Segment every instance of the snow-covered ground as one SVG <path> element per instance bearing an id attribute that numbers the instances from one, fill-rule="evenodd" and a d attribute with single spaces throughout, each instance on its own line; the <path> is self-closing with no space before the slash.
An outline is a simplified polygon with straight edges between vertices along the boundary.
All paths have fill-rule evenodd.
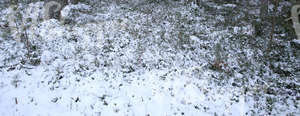
<path id="1" fill-rule="evenodd" d="M 90 6 L 82 4 L 67 6 L 61 14 L 72 19 L 78 24 L 64 24 L 56 20 L 38 21 L 41 14 L 42 1 L 21 7 L 23 16 L 32 18 L 27 34 L 32 47 L 29 51 L 26 45 L 14 39 L 19 34 L 12 34 L 13 38 L 9 37 L 5 38 L 6 30 L 0 30 L 0 116 L 66 116 L 70 115 L 79 116 L 163 116 L 184 115 L 189 116 L 232 115 L 236 116 L 249 115 L 300 115 L 299 88 L 289 90 L 283 91 L 271 88 L 273 84 L 267 81 L 270 77 L 275 80 L 281 76 L 273 72 L 262 63 L 253 59 L 263 53 L 246 45 L 241 44 L 243 40 L 235 40 L 241 43 L 231 43 L 230 38 L 237 34 L 249 36 L 254 33 L 254 27 L 249 23 L 229 29 L 221 29 L 214 26 L 219 22 L 224 22 L 227 18 L 221 15 L 215 16 L 206 13 L 205 9 L 190 7 L 175 3 L 170 6 L 154 4 L 142 5 L 132 7 L 111 4 L 99 8 L 96 13 L 90 13 Z M 282 84 L 289 82 L 295 86 L 299 87 L 299 75 L 296 74 L 287 78 Z M 6 21 L 10 9 L 4 9 L 1 13 L 1 19 L 0 24 Z M 220 9 L 225 7 L 234 8 L 233 3 L 221 6 L 216 6 Z M 298 58 L 291 58 L 295 66 L 300 62 Z M 224 59 L 216 64 L 210 64 L 219 58 Z M 70 9 L 81 10 L 71 14 Z M 289 67 L 289 64 L 279 63 L 279 65 Z M 275 91 L 279 94 L 268 94 Z M 241 58 L 247 60 L 242 62 Z M 298 69 L 287 69 L 293 71 Z"/>
<path id="2" fill-rule="evenodd" d="M 1 94 L 1 115 L 5 116 L 12 115 L 26 115 L 30 116 L 35 115 L 51 116 L 76 115 L 98 115 L 100 114 L 105 116 L 110 115 L 152 115 L 156 116 L 167 115 L 211 115 L 215 114 L 236 115 L 244 115 L 249 109 L 249 102 L 245 102 L 247 98 L 243 93 L 241 88 L 229 87 L 217 87 L 209 82 L 210 72 L 201 72 L 198 78 L 194 78 L 192 72 L 202 71 L 201 67 L 192 67 L 189 69 L 171 69 L 144 71 L 137 71 L 133 73 L 124 75 L 113 70 L 100 70 L 93 72 L 89 77 L 83 77 L 74 75 L 57 77 L 54 76 L 56 72 L 53 72 L 43 66 L 30 70 L 10 72 L 5 72 L 1 74 Z M 56 82 L 48 81 L 52 80 Z M 57 79 L 52 79 L 54 77 Z"/>

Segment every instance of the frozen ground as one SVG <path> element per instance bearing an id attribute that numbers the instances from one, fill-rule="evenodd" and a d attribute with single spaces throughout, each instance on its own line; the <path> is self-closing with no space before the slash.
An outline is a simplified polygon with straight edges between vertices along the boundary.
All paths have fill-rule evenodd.
<path id="1" fill-rule="evenodd" d="M 42 2 L 32 4 L 21 7 L 23 17 L 29 17 L 33 19 L 27 31 L 30 46 L 17 41 L 18 31 L 12 32 L 12 37 L 6 35 L 5 29 L 0 30 L 0 81 L 0 116 L 7 116 L 85 116 L 163 116 L 184 115 L 189 116 L 232 115 L 236 116 L 249 115 L 300 115 L 299 86 L 299 72 L 291 75 L 282 80 L 278 79 L 280 75 L 274 72 L 262 63 L 255 60 L 262 52 L 250 46 L 241 44 L 244 40 L 229 40 L 239 34 L 250 36 L 254 33 L 253 25 L 244 22 L 242 26 L 235 26 L 228 28 L 220 28 L 214 25 L 227 19 L 222 15 L 211 15 L 203 8 L 198 10 L 197 6 L 188 7 L 175 3 L 170 6 L 154 4 L 145 5 L 141 4 L 135 7 L 119 6 L 112 4 L 99 8 L 96 13 L 91 13 L 90 6 L 82 4 L 67 7 L 63 13 L 66 17 L 73 17 L 75 24 L 62 24 L 58 20 L 38 21 L 37 17 L 41 17 L 41 12 Z M 284 62 L 276 64 L 287 67 L 287 70 L 296 72 L 299 67 L 299 58 L 291 57 L 288 64 Z M 9 9 L 3 9 L 1 13 L 1 19 L 0 24 L 4 25 L 9 14 Z M 210 3 L 211 7 L 234 9 L 235 5 L 231 4 L 220 6 Z M 292 86 L 287 89 L 273 86 L 273 80 L 280 82 L 281 86 Z M 70 9 L 80 10 L 70 15 Z M 215 61 L 220 61 L 216 64 L 211 64 Z"/>

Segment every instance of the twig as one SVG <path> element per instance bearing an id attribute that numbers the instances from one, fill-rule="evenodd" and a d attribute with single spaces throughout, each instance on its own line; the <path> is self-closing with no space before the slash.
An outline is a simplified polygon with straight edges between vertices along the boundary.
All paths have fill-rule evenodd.
<path id="1" fill-rule="evenodd" d="M 10 65 L 6 66 L 8 65 L 4 66 L 0 66 L 0 69 L 7 68 L 11 67 L 9 68 L 16 67 L 17 65 L 20 65 L 20 68 L 23 69 L 21 68 L 28 69 L 33 69 L 33 67 L 31 67 L 25 66 L 19 63 L 17 64 Z"/>
<path id="2" fill-rule="evenodd" d="M 278 0 L 274 0 L 275 2 L 275 7 L 273 13 L 272 22 L 272 26 L 270 35 L 270 39 L 267 51 L 267 53 L 269 56 L 272 48 L 273 41 L 275 30 L 275 23 L 276 13 L 278 5 L 279 0 L 278 2 Z"/>
<path id="3" fill-rule="evenodd" d="M 18 100 L 16 96 L 15 99 L 15 104 L 18 104 Z"/>

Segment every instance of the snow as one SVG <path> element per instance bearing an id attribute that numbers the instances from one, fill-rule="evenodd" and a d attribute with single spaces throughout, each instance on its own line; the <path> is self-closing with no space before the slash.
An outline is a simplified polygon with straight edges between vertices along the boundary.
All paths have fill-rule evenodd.
<path id="1" fill-rule="evenodd" d="M 96 113 L 97 109 L 103 115 L 148 115 L 146 114 L 155 115 L 172 115 L 177 112 L 179 113 L 183 112 L 187 115 L 197 115 L 199 114 L 208 115 L 217 111 L 221 111 L 228 110 L 227 114 L 234 113 L 242 115 L 235 110 L 239 103 L 231 109 L 226 109 L 224 102 L 229 100 L 231 97 L 223 93 L 226 93 L 224 89 L 220 89 L 217 93 L 212 91 L 207 94 L 213 95 L 207 99 L 203 93 L 207 88 L 200 89 L 192 83 L 193 80 L 188 78 L 174 77 L 174 80 L 169 80 L 165 82 L 158 80 L 155 72 L 163 72 L 161 71 L 152 71 L 139 76 L 145 81 L 138 80 L 134 80 L 130 83 L 125 83 L 119 80 L 113 80 L 116 82 L 106 82 L 100 78 L 96 78 L 96 81 L 85 80 L 77 84 L 75 81 L 68 82 L 69 86 L 65 89 L 60 88 L 53 90 L 50 89 L 46 86 L 37 81 L 43 80 L 38 78 L 39 77 L 43 77 L 43 74 L 36 74 L 31 77 L 36 77 L 36 78 L 23 77 L 28 79 L 20 84 L 20 88 L 15 88 L 6 83 L 8 86 L 1 90 L 1 99 L 6 101 L 1 101 L 1 107 L 6 109 L 1 110 L 1 115 L 8 115 L 12 114 L 19 115 L 72 115 L 79 115 L 88 114 L 93 112 Z M 108 104 L 106 107 L 99 98 L 101 94 L 105 95 Z M 200 108 L 204 105 L 209 108 L 210 113 L 205 112 Z M 77 97 L 81 100 L 79 103 L 73 102 Z M 15 98 L 18 99 L 18 104 L 13 103 Z M 44 72 L 41 67 L 39 71 L 35 70 L 34 72 Z M 57 102 L 53 104 L 54 98 L 58 98 Z M 200 109 L 194 109 L 195 105 Z M 95 107 L 94 111 L 89 107 Z M 121 82 L 122 86 L 117 87 Z M 1 81 L 5 83 L 9 81 Z M 12 89 L 14 91 L 8 91 Z"/>
<path id="2" fill-rule="evenodd" d="M 297 40 L 292 41 L 296 43 L 299 44 L 300 44 L 300 40 L 299 39 Z"/>
<path id="3" fill-rule="evenodd" d="M 222 6 L 227 7 L 233 7 L 233 8 L 237 6 L 234 4 L 225 4 Z"/>
<path id="4" fill-rule="evenodd" d="M 185 115 L 190 116 L 231 115 L 235 116 L 257 114 L 267 114 L 265 109 L 260 112 L 260 108 L 266 108 L 268 95 L 259 95 L 272 84 L 263 80 L 268 77 L 279 78 L 262 63 L 253 60 L 256 55 L 263 55 L 262 51 L 257 51 L 245 44 L 242 37 L 232 43 L 231 39 L 235 33 L 250 36 L 255 32 L 251 23 L 240 26 L 232 26 L 233 30 L 227 29 L 221 29 L 214 26 L 218 21 L 226 21 L 222 15 L 214 16 L 209 22 L 203 21 L 210 16 L 203 9 L 199 10 L 200 16 L 192 14 L 195 7 L 189 8 L 176 4 L 174 8 L 166 8 L 166 6 L 154 4 L 135 6 L 136 10 L 125 9 L 129 6 L 116 6 L 112 4 L 100 8 L 101 13 L 87 14 L 92 10 L 91 6 L 80 4 L 78 5 L 70 5 L 63 9 L 62 15 L 80 23 L 72 24 L 66 24 L 54 19 L 38 22 L 30 23 L 31 28 L 27 33 L 30 42 L 38 47 L 35 53 L 39 54 L 40 64 L 34 67 L 28 62 L 22 63 L 22 60 L 28 60 L 26 45 L 12 39 L 2 38 L 4 30 L 0 30 L 0 116 L 64 116 L 68 115 L 81 116 L 122 116 L 126 115 L 139 116 Z M 297 101 L 292 97 L 286 101 L 291 105 L 280 105 L 281 101 L 273 104 L 275 108 L 271 113 L 278 114 L 299 113 Z M 24 17 L 41 17 L 41 8 L 44 2 L 37 2 L 26 6 L 26 10 L 22 13 Z M 220 57 L 225 61 L 222 68 L 223 73 L 209 68 L 215 57 L 215 52 L 222 52 Z M 225 7 L 237 8 L 235 4 L 226 4 L 222 6 L 217 6 L 211 2 L 209 3 L 218 9 Z M 9 15 L 9 11 L 2 11 L 1 16 Z M 196 23 L 188 26 L 186 22 L 195 20 Z M 218 43 L 222 47 L 219 51 L 214 49 Z M 154 14 L 148 14 L 143 10 L 153 10 Z M 257 96 L 261 97 L 260 101 L 254 100 Z M 279 99 L 287 96 L 275 96 Z M 135 4 L 141 4 L 147 1 L 142 1 Z M 69 11 L 78 10 L 73 14 Z M 261 84 L 256 82 L 265 81 Z M 183 24 L 185 28 L 181 29 Z"/>

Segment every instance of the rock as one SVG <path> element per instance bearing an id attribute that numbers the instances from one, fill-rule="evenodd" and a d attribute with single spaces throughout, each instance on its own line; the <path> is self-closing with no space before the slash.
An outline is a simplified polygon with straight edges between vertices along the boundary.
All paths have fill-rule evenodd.
<path id="1" fill-rule="evenodd" d="M 69 3 L 68 0 L 45 0 L 44 4 L 45 12 L 44 11 L 45 18 L 44 16 L 45 20 L 51 19 L 55 18 L 53 19 L 59 19 L 57 20 L 61 19 L 61 11 L 66 5 L 71 4 L 76 4 L 80 1 L 78 0 L 69 0 Z"/>

